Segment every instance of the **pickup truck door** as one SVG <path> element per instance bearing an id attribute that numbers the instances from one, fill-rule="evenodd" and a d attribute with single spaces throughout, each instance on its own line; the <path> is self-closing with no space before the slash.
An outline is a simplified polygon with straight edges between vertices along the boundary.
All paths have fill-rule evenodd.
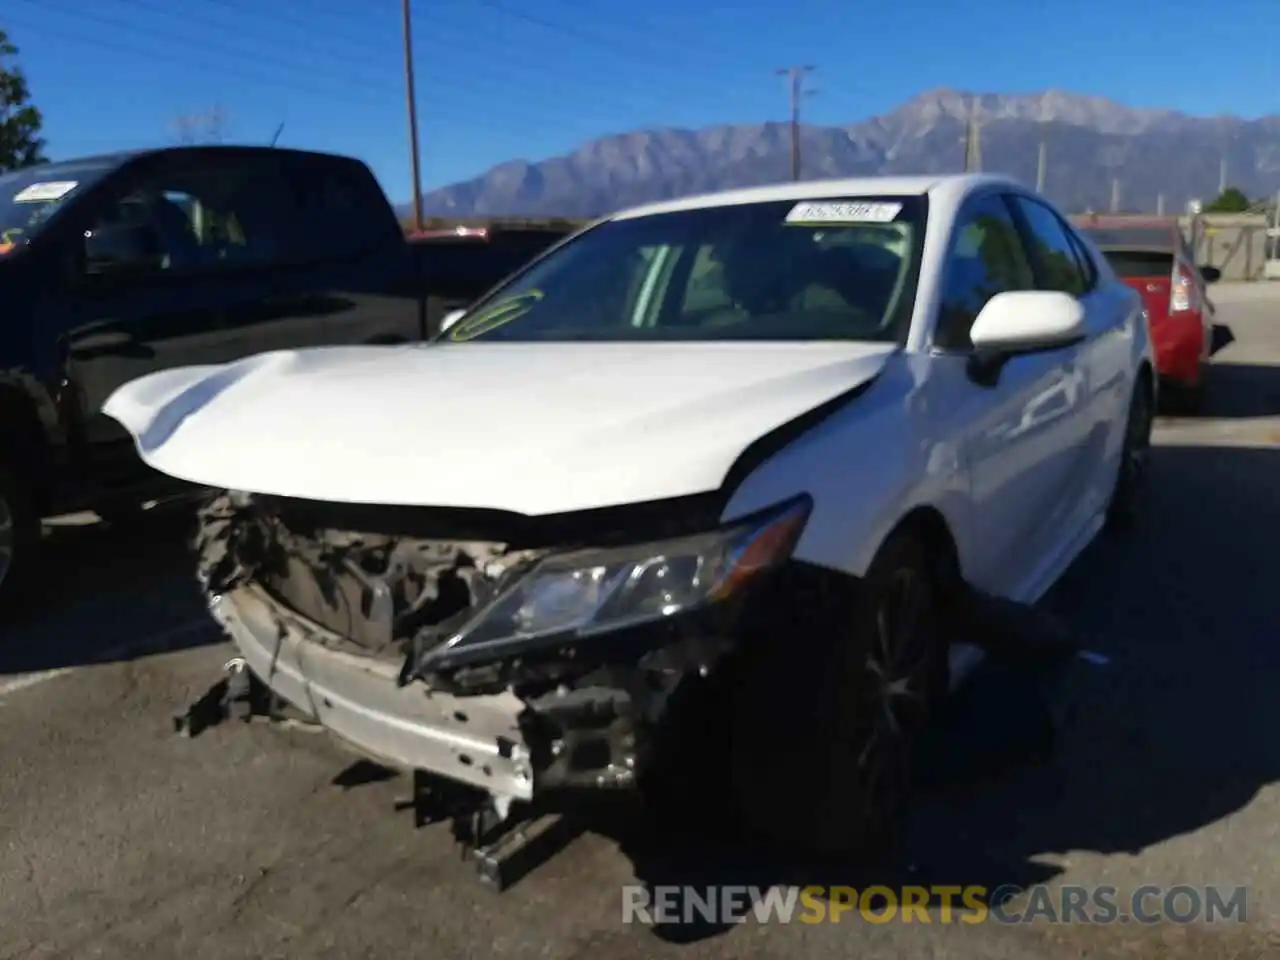
<path id="1" fill-rule="evenodd" d="M 37 309 L 52 327 L 63 375 L 78 410 L 76 432 L 92 464 L 116 463 L 118 446 L 128 442 L 127 432 L 99 412 L 104 401 L 118 386 L 152 372 L 173 367 L 224 363 L 258 351 L 227 320 L 262 299 L 280 243 L 273 225 L 289 222 L 284 182 L 268 162 L 215 162 L 178 156 L 129 175 L 79 217 L 64 237 L 65 281 L 48 287 Z"/>

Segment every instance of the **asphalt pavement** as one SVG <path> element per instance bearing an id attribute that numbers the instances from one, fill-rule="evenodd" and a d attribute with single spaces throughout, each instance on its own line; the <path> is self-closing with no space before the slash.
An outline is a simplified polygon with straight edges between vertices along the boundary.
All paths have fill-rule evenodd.
<path id="1" fill-rule="evenodd" d="M 107 957 L 296 957 L 711 958 L 962 958 L 1044 960 L 1073 957 L 1256 958 L 1280 956 L 1280 562 L 1280 285 L 1219 289 L 1220 320 L 1234 338 L 1217 354 L 1209 407 L 1202 416 L 1158 423 L 1150 511 L 1140 533 L 1096 542 L 1046 601 L 1111 662 L 1088 669 L 1072 690 L 1073 716 L 1063 748 L 1051 762 L 926 798 L 899 861 L 789 879 L 804 883 L 1029 885 L 1247 887 L 1246 918 L 1213 924 L 983 924 L 871 922 L 850 913 L 841 923 L 647 926 L 623 923 L 623 887 L 630 884 L 771 884 L 774 868 L 726 850 L 662 836 L 626 817 L 597 820 L 504 894 L 481 887 L 443 825 L 413 829 L 405 781 L 366 767 L 325 736 L 300 729 L 227 723 L 190 740 L 173 736 L 170 716 L 208 688 L 228 654 L 203 612 L 182 547 L 188 518 L 181 510 L 157 513 L 132 531 L 70 520 L 50 530 L 50 581 L 24 620 L 3 630 L 0 671 L 0 958 Z"/>

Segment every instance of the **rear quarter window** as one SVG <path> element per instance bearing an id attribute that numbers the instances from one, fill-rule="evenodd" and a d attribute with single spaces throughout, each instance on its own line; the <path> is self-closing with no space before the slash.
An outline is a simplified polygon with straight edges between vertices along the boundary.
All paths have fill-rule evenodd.
<path id="1" fill-rule="evenodd" d="M 1175 258 L 1173 252 L 1155 251 L 1104 251 L 1103 254 L 1114 272 L 1121 278 L 1145 278 L 1156 277 L 1167 278 L 1171 276 Z"/>

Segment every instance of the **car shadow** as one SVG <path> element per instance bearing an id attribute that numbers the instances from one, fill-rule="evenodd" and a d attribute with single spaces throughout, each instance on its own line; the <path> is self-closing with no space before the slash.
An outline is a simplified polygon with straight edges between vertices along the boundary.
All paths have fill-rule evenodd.
<path id="1" fill-rule="evenodd" d="M 1043 602 L 1072 626 L 1086 647 L 1109 656 L 1108 663 L 1073 670 L 1067 690 L 1071 712 L 1058 749 L 1046 762 L 1008 769 L 999 775 L 958 776 L 919 797 L 908 833 L 896 853 L 875 863 L 816 864 L 750 855 L 729 836 L 715 837 L 713 815 L 678 832 L 635 816 L 597 814 L 591 829 L 615 838 L 632 863 L 637 881 L 649 887 L 782 886 L 980 886 L 990 891 L 1045 882 L 1063 873 L 1065 857 L 1135 853 L 1221 820 L 1247 806 L 1263 787 L 1280 779 L 1280 700 L 1273 692 L 1280 671 L 1280 646 L 1274 644 L 1274 582 L 1270 574 L 1275 529 L 1280 529 L 1280 449 L 1160 447 L 1152 455 L 1157 482 L 1141 529 L 1125 536 L 1106 534 L 1095 543 Z M 684 943 L 724 934 L 735 925 L 684 918 L 678 923 L 652 925 L 654 935 Z M 1011 696 L 1007 724 L 990 726 L 990 738 L 1008 737 L 1024 719 Z M 804 691 L 779 691 L 781 699 Z M 784 698 L 769 709 L 786 709 Z"/>
<path id="2" fill-rule="evenodd" d="M 1234 332 L 1230 326 L 1225 324 L 1214 323 L 1212 327 L 1210 351 L 1210 356 L 1215 356 L 1224 349 L 1234 343 L 1236 339 Z"/>
<path id="3" fill-rule="evenodd" d="M 1273 643 L 1275 618 L 1270 557 L 1280 520 L 1280 449 L 1162 445 L 1153 449 L 1154 486 L 1137 530 L 1100 536 L 1043 601 L 1043 607 L 1070 625 L 1083 649 L 1103 656 L 1074 662 L 1055 700 L 1067 708 L 1055 751 L 1043 758 L 1028 750 L 1024 728 L 1033 721 L 1025 688 L 988 689 L 1000 702 L 983 707 L 982 740 L 967 758 L 919 796 L 901 843 L 892 854 L 875 860 L 818 863 L 759 854 L 744 844 L 722 806 L 690 785 L 685 809 L 660 819 L 621 796 L 590 796 L 571 806 L 554 841 L 539 856 L 552 856 L 582 831 L 616 842 L 637 881 L 656 901 L 661 887 L 676 894 L 665 902 L 679 922 L 653 922 L 649 930 L 664 941 L 686 944 L 724 935 L 739 925 L 701 916 L 701 905 L 688 897 L 733 889 L 763 897 L 768 890 L 806 887 L 845 888 L 931 891 L 930 907 L 942 906 L 941 887 L 981 887 L 991 896 L 1055 880 L 1083 858 L 1138 853 L 1227 818 L 1248 806 L 1261 789 L 1280 780 L 1280 700 L 1273 691 L 1280 669 L 1280 647 Z M 334 778 L 345 789 L 395 778 L 390 772 L 360 760 Z M 806 696 L 805 690 L 779 690 L 767 708 L 779 712 Z M 1006 744 L 1009 762 L 993 772 L 985 763 Z M 523 862 L 520 876 L 537 867 Z"/>
<path id="4" fill-rule="evenodd" d="M 1280 416 L 1280 365 L 1237 363 L 1223 360 L 1208 365 L 1205 395 L 1202 408 L 1193 413 L 1172 410 L 1168 411 L 1170 419 L 1198 420 L 1211 418 L 1234 419 Z"/>
<path id="5" fill-rule="evenodd" d="M 28 591 L 8 613 L 0 633 L 0 676 L 129 659 L 143 654 L 202 645 L 218 637 L 194 578 L 194 562 L 189 546 L 194 527 L 194 508 L 189 504 L 172 504 L 150 510 L 123 524 L 55 517 L 45 524 L 40 569 Z"/>

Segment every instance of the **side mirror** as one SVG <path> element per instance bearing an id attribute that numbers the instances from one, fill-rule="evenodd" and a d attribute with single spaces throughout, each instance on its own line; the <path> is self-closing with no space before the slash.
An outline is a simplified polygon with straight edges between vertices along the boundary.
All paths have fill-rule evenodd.
<path id="1" fill-rule="evenodd" d="M 164 257 L 163 247 L 157 232 L 147 224 L 112 224 L 95 228 L 85 233 L 85 250 L 86 272 L 93 274 L 132 272 L 155 270 L 162 268 Z"/>
<path id="2" fill-rule="evenodd" d="M 465 313 L 465 309 L 456 309 L 446 314 L 442 319 L 440 329 L 441 334 L 446 331 L 460 320 Z"/>
<path id="3" fill-rule="evenodd" d="M 980 383 L 992 382 L 1004 361 L 1015 356 L 1061 349 L 1082 341 L 1087 335 L 1085 310 L 1077 299 L 1065 293 L 1054 291 L 1010 291 L 994 295 L 982 309 L 971 328 L 970 336 L 974 349 L 973 373 Z"/>
<path id="4" fill-rule="evenodd" d="M 1212 284 L 1217 282 L 1221 279 L 1222 273 L 1220 269 L 1216 267 L 1208 265 L 1200 265 L 1198 269 L 1203 280 L 1207 284 Z"/>

